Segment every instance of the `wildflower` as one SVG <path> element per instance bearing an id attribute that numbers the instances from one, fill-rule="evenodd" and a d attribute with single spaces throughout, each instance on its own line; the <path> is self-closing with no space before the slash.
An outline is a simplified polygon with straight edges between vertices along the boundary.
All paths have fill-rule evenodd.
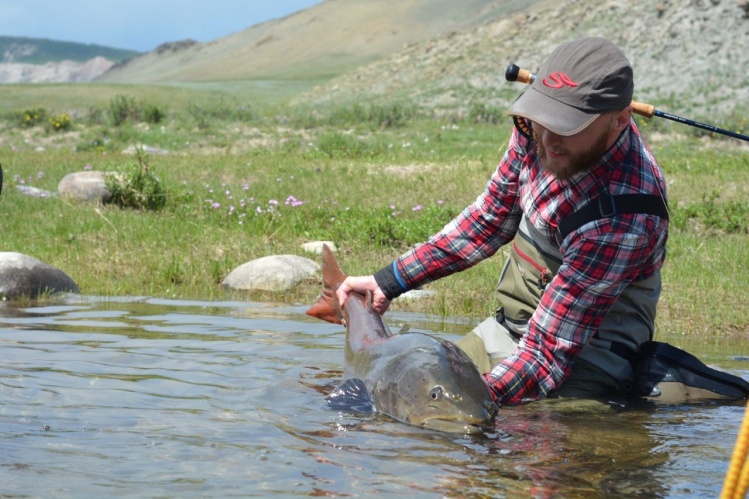
<path id="1" fill-rule="evenodd" d="M 443 205 L 444 201 L 440 199 L 436 201 L 436 204 L 440 206 Z"/>
<path id="2" fill-rule="evenodd" d="M 297 200 L 295 197 L 290 195 L 291 196 L 288 196 L 285 202 L 285 204 L 294 207 L 300 206 L 301 205 L 305 203 L 302 201 Z"/>
<path id="3" fill-rule="evenodd" d="M 412 211 L 420 211 L 422 209 L 422 205 L 417 205 L 412 208 Z"/>
<path id="4" fill-rule="evenodd" d="M 91 164 L 87 164 L 84 166 L 84 170 L 87 171 L 91 170 L 92 169 L 92 165 Z"/>
<path id="5" fill-rule="evenodd" d="M 230 215 L 235 211 L 235 207 L 232 205 L 230 205 L 229 208 L 229 215 Z"/>
<path id="6" fill-rule="evenodd" d="M 259 206 L 257 206 L 255 211 L 259 214 L 263 213 L 263 209 Z"/>
<path id="7" fill-rule="evenodd" d="M 269 205 L 274 205 L 272 206 L 278 205 L 278 201 L 274 199 L 270 199 L 268 202 Z"/>
<path id="8" fill-rule="evenodd" d="M 211 205 L 213 207 L 211 208 L 217 209 L 221 207 L 220 203 L 216 202 L 215 202 Z"/>
<path id="9" fill-rule="evenodd" d="M 42 179 L 44 176 L 44 172 L 41 172 L 41 171 L 37 173 L 37 179 Z"/>
<path id="10" fill-rule="evenodd" d="M 242 187 L 243 190 L 245 191 L 249 190 L 250 187 L 248 183 L 244 183 Z"/>

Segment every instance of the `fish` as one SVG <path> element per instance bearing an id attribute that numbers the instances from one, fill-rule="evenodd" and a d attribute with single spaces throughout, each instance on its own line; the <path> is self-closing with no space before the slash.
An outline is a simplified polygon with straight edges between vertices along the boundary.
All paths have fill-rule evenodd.
<path id="1" fill-rule="evenodd" d="M 325 245 L 322 249 L 323 273 L 323 289 L 316 303 L 307 310 L 307 315 L 337 324 L 345 324 L 346 332 L 344 352 L 343 381 L 326 398 L 332 408 L 346 411 L 381 413 L 398 421 L 428 429 L 452 433 L 479 433 L 492 428 L 498 409 L 481 374 L 473 361 L 455 344 L 445 339 L 419 332 L 392 334 L 380 314 L 373 310 L 371 293 L 351 292 L 342 309 L 335 293 L 346 277 L 329 247 Z"/>

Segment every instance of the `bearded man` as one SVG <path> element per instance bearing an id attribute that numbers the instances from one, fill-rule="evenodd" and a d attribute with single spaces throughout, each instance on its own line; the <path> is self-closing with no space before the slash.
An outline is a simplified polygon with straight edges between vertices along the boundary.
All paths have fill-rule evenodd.
<path id="1" fill-rule="evenodd" d="M 434 236 L 371 276 L 349 276 L 337 290 L 339 301 L 344 304 L 350 291 L 372 292 L 374 309 L 382 314 L 394 298 L 409 290 L 475 265 L 508 244 L 510 253 L 496 287 L 501 308 L 458 342 L 480 368 L 497 402 L 508 404 L 553 397 L 596 398 L 628 393 L 633 382 L 632 355 L 653 336 L 668 230 L 664 175 L 632 120 L 633 70 L 621 50 L 605 38 L 589 37 L 559 45 L 540 69 L 534 83 L 509 107 L 516 124 L 503 159 L 477 200 Z"/>

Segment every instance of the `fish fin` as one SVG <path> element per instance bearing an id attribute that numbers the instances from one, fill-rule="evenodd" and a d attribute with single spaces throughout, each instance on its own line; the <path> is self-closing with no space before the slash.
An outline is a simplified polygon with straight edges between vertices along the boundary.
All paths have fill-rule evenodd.
<path id="1" fill-rule="evenodd" d="M 323 271 L 323 281 L 324 287 L 322 292 L 316 303 L 306 311 L 306 314 L 326 321 L 338 324 L 343 324 L 343 315 L 335 292 L 347 276 L 341 269 L 332 251 L 328 246 L 324 244 L 322 249 Z"/>
<path id="2" fill-rule="evenodd" d="M 332 409 L 343 411 L 358 412 L 373 412 L 373 404 L 368 390 L 363 380 L 359 378 L 348 378 L 341 383 L 337 388 L 326 397 L 326 399 Z"/>

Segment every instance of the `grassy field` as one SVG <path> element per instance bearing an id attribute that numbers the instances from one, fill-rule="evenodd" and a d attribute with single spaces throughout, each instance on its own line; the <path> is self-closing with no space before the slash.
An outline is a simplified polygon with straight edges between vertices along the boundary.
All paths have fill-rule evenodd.
<path id="1" fill-rule="evenodd" d="M 499 160 L 511 127 L 500 111 L 484 110 L 438 120 L 405 103 L 380 106 L 354 105 L 313 109 L 263 102 L 254 93 L 220 93 L 211 88 L 93 86 L 15 86 L 0 88 L 0 150 L 6 181 L 0 202 L 3 236 L 0 251 L 16 251 L 38 258 L 66 271 L 87 295 L 138 295 L 210 300 L 231 298 L 311 304 L 321 283 L 309 281 L 290 294 L 227 293 L 219 283 L 230 271 L 246 261 L 272 254 L 302 254 L 302 242 L 331 239 L 339 246 L 339 262 L 349 274 L 371 273 L 439 229 L 477 196 Z M 663 333 L 716 336 L 749 334 L 749 319 L 745 311 L 749 278 L 749 203 L 749 154 L 734 140 L 663 133 L 646 123 L 643 127 L 668 176 L 672 224 L 658 325 Z M 15 186 L 26 185 L 55 192 L 64 174 L 89 169 L 116 172 L 135 171 L 139 157 L 121 152 L 140 143 L 164 152 L 143 158 L 166 192 L 166 205 L 160 210 L 125 209 L 22 195 Z M 396 302 L 393 307 L 452 317 L 484 318 L 497 307 L 492 293 L 505 256 L 500 254 L 470 270 L 429 285 L 437 297 L 414 302 Z M 30 125 L 24 117 L 34 110 L 41 116 Z M 51 124 L 64 114 L 69 118 L 62 128 Z"/>

